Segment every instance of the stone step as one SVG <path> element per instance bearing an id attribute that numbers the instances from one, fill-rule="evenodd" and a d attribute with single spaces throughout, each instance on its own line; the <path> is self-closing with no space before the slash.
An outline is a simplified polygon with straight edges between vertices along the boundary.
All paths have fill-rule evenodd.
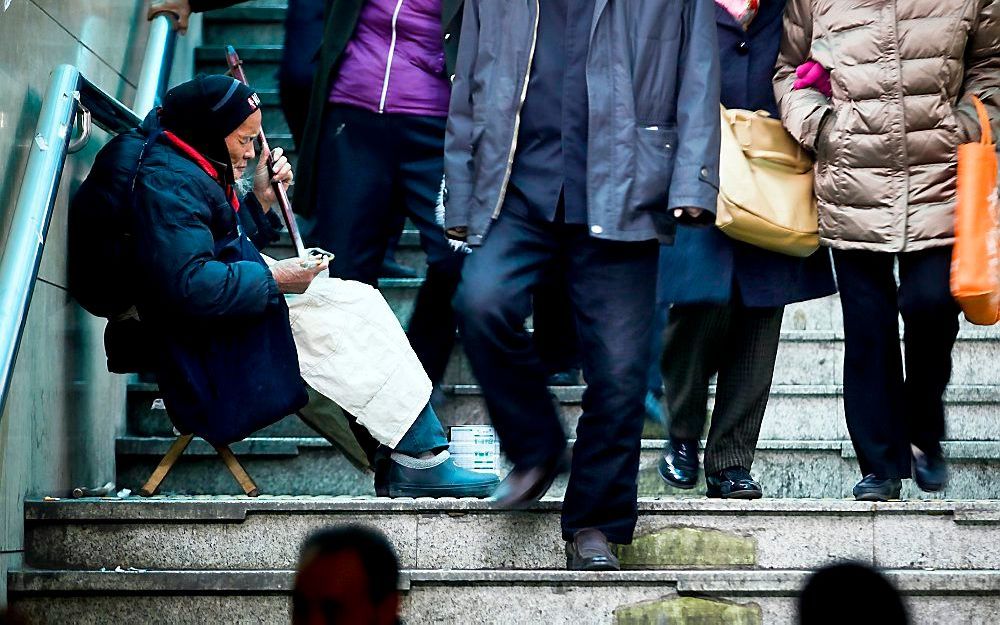
<path id="1" fill-rule="evenodd" d="M 277 90 L 278 86 L 277 72 L 282 54 L 282 44 L 268 44 L 243 45 L 236 49 L 244 65 L 244 69 L 250 85 L 256 90 Z M 195 71 L 209 74 L 225 74 L 228 70 L 226 59 L 226 47 L 224 43 L 212 45 L 201 45 L 195 49 Z"/>
<path id="2" fill-rule="evenodd" d="M 843 324 L 839 296 L 835 295 L 825 298 L 794 304 L 787 306 L 782 323 L 782 330 L 786 332 L 834 332 L 841 337 L 843 333 Z M 408 279 L 404 280 L 381 280 L 379 287 L 403 324 L 411 313 L 416 292 L 422 284 L 422 279 Z M 987 327 L 973 325 L 962 319 L 960 336 L 978 337 L 984 340 L 990 338 L 1000 340 L 1000 324 Z"/>
<path id="3" fill-rule="evenodd" d="M 844 418 L 842 387 L 835 385 L 810 386 L 798 385 L 774 385 L 772 390 L 761 433 L 761 439 L 782 440 L 845 440 L 849 438 Z M 945 396 L 948 422 L 947 439 L 958 441 L 1000 441 L 1000 421 L 996 418 L 1000 401 L 1000 386 L 951 386 Z M 161 404 L 156 402 L 160 395 L 156 384 L 134 384 L 129 386 L 128 403 L 128 432 L 136 436 L 171 436 L 172 426 Z M 444 401 L 437 406 L 440 419 L 445 426 L 490 424 L 489 415 L 479 387 L 475 385 L 444 386 Z M 569 435 L 573 437 L 581 411 L 581 403 L 584 387 L 552 387 L 551 391 L 556 399 L 559 412 Z M 260 431 L 257 436 L 272 437 L 312 437 L 316 433 L 294 415 Z M 644 432 L 644 438 L 666 438 L 663 426 L 647 420 Z M 710 388 L 710 395 L 714 398 L 714 388 Z"/>
<path id="4" fill-rule="evenodd" d="M 232 445 L 233 450 L 256 481 L 262 493 L 286 495 L 369 495 L 373 493 L 372 477 L 354 468 L 340 451 L 320 437 L 274 438 L 254 437 Z M 856 455 L 850 442 L 838 440 L 820 441 L 760 440 L 752 469 L 768 498 L 850 498 L 852 489 L 860 477 Z M 947 488 L 936 494 L 921 493 L 908 479 L 904 484 L 903 497 L 907 499 L 1000 499 L 1000 483 L 995 477 L 1000 469 L 1000 442 L 948 441 L 943 444 L 945 456 L 949 459 L 951 478 Z M 242 492 L 210 446 L 197 439 L 165 480 L 162 489 L 163 494 L 237 494 Z M 117 485 L 137 490 L 149 476 L 174 439 L 124 436 L 117 440 Z M 669 496 L 696 497 L 704 494 L 703 476 L 695 490 L 683 491 L 666 486 L 658 475 L 657 466 L 664 444 L 663 440 L 647 439 L 642 441 L 639 477 L 639 495 L 645 497 Z M 567 481 L 564 476 L 556 480 L 549 492 L 549 496 L 562 496 Z"/>
<path id="5" fill-rule="evenodd" d="M 777 385 L 833 385 L 842 383 L 844 370 L 844 344 L 842 334 L 834 332 L 810 331 L 786 331 L 782 333 L 772 381 Z M 991 334 L 981 333 L 968 333 L 959 339 L 953 351 L 953 369 L 951 381 L 956 385 L 1000 385 L 1000 367 L 993 366 L 1000 351 L 1000 339 Z M 456 349 L 453 353 L 444 380 L 445 384 L 462 385 L 473 384 L 477 382 L 464 350 Z"/>
<path id="6" fill-rule="evenodd" d="M 233 45 L 239 54 L 242 47 L 254 45 L 282 45 L 284 41 L 284 22 L 288 7 L 283 3 L 270 3 L 253 6 L 239 6 L 208 12 L 203 17 L 202 40 L 205 45 Z"/>
<path id="7" fill-rule="evenodd" d="M 272 134 L 283 135 L 291 134 L 282 109 L 278 92 L 274 90 L 263 90 L 257 92 L 261 99 L 261 109 L 263 117 L 262 124 L 264 130 L 269 138 Z"/>
<path id="8" fill-rule="evenodd" d="M 397 262 L 415 269 L 421 277 L 426 274 L 427 258 L 419 243 L 419 232 L 406 228 L 403 232 L 396 250 L 395 255 Z M 282 233 L 280 240 L 265 249 L 265 253 L 274 258 L 281 259 L 292 257 L 296 253 L 290 239 L 286 233 Z"/>
<path id="9" fill-rule="evenodd" d="M 341 523 L 366 523 L 384 532 L 398 551 L 402 568 L 434 569 L 517 570 L 563 569 L 565 556 L 559 529 L 560 500 L 544 500 L 526 512 L 501 511 L 491 502 L 472 499 L 404 499 L 325 497 L 260 497 L 252 500 L 244 497 L 172 497 L 46 501 L 25 502 L 27 566 L 42 569 L 136 569 L 177 570 L 210 569 L 259 570 L 294 568 L 302 540 L 318 528 Z M 634 543 L 617 547 L 624 569 L 812 569 L 842 560 L 856 561 L 886 569 L 1000 569 L 1000 552 L 994 548 L 1000 517 L 1000 501 L 870 503 L 832 500 L 792 500 L 728 501 L 701 499 L 641 499 Z"/>
<path id="10" fill-rule="evenodd" d="M 592 573 L 560 571 L 440 571 L 404 570 L 402 616 L 410 624 L 450 623 L 586 625 L 597 624 L 633 625 L 649 623 L 743 625 L 790 625 L 795 622 L 795 601 L 809 574 L 805 571 L 632 571 Z M 170 623 L 180 625 L 226 622 L 234 625 L 288 622 L 293 574 L 291 570 L 251 571 L 23 571 L 11 573 L 8 584 L 13 606 L 32 623 L 68 625 L 114 622 Z M 914 625 L 946 623 L 987 623 L 1000 608 L 1000 572 L 988 570 L 964 571 L 921 571 L 889 570 L 884 573 L 904 594 Z"/>
<path id="11" fill-rule="evenodd" d="M 845 424 L 842 385 L 774 385 L 772 389 L 760 436 L 766 440 L 849 440 L 849 435 Z M 945 397 L 948 425 L 946 439 L 957 441 L 1000 441 L 1000 422 L 997 418 L 1000 404 L 1000 386 L 954 386 L 949 387 Z M 489 414 L 479 386 L 475 385 L 447 386 L 446 400 L 438 414 L 446 426 L 461 425 L 490 424 Z M 585 387 L 551 387 L 567 432 L 573 435 L 580 415 L 582 397 Z M 644 430 L 644 438 L 665 438 L 666 434 L 662 426 L 647 420 Z M 710 389 L 710 404 L 714 403 L 715 389 L 713 385 Z"/>

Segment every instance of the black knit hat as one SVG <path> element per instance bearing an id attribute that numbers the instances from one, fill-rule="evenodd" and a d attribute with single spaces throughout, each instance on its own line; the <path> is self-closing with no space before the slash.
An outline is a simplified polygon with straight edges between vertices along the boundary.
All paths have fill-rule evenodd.
<path id="1" fill-rule="evenodd" d="M 260 98 L 254 90 L 233 78 L 222 75 L 200 75 L 194 79 L 181 84 L 169 90 L 164 97 L 159 114 L 160 125 L 174 133 L 205 156 L 226 165 L 230 163 L 225 139 L 259 108 Z"/>

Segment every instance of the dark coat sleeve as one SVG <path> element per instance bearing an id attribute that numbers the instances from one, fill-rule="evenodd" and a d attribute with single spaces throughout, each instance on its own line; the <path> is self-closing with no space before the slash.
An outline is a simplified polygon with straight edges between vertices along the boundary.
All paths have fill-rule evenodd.
<path id="1" fill-rule="evenodd" d="M 716 210 L 719 181 L 719 159 L 721 135 L 720 116 L 718 107 L 720 87 L 720 63 L 717 53 L 717 38 L 714 3 L 701 0 L 691 0 L 684 3 L 684 38 L 678 60 L 677 124 L 678 128 L 677 148 L 669 192 L 669 209 L 696 207 L 706 211 L 703 219 L 711 223 Z"/>
<path id="2" fill-rule="evenodd" d="M 278 241 L 283 225 L 279 216 L 272 210 L 265 213 L 261 205 L 253 193 L 249 193 L 242 199 L 239 214 L 242 226 L 245 233 L 259 251 L 277 241 Z"/>
<path id="3" fill-rule="evenodd" d="M 189 4 L 192 11 L 196 13 L 229 7 L 247 1 L 245 0 L 189 0 Z"/>
<path id="4" fill-rule="evenodd" d="M 167 171 L 140 176 L 136 186 L 135 233 L 140 274 L 149 283 L 143 286 L 156 294 L 155 299 L 180 314 L 203 318 L 262 314 L 269 306 L 280 305 L 281 295 L 271 273 L 263 264 L 253 261 L 221 262 L 215 259 L 216 245 L 210 225 L 213 217 L 209 198 L 195 183 Z"/>

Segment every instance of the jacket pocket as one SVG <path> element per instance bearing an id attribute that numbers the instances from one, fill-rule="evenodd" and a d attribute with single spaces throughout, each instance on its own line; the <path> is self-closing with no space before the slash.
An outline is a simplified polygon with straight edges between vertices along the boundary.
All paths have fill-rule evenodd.
<path id="1" fill-rule="evenodd" d="M 675 127 L 659 125 L 640 125 L 636 127 L 634 150 L 635 160 L 635 174 L 631 205 L 634 210 L 653 210 L 666 211 L 668 204 L 668 196 L 677 146 L 678 133 Z"/>

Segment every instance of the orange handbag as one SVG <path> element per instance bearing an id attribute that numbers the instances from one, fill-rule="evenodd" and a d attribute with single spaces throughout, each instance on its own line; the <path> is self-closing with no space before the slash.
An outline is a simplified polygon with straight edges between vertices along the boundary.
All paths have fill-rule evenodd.
<path id="1" fill-rule="evenodd" d="M 958 168 L 955 234 L 951 274 L 951 290 L 969 322 L 979 325 L 994 325 L 1000 321 L 1000 222 L 997 177 L 998 164 L 996 146 L 993 142 L 990 121 L 985 107 L 979 99 L 973 96 L 973 101 L 977 109 L 982 130 L 982 142 L 962 144 L 958 148 Z"/>

